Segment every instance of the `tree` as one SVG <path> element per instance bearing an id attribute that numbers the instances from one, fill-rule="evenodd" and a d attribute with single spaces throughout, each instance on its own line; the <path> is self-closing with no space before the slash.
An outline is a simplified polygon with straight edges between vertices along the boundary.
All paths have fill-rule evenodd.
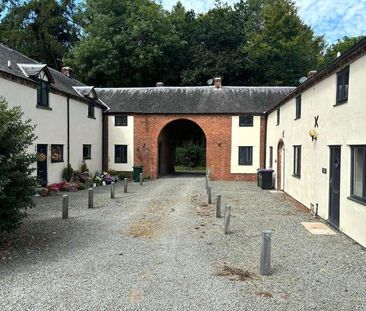
<path id="1" fill-rule="evenodd" d="M 22 121 L 22 113 L 20 107 L 17 107 L 9 109 L 4 98 L 0 98 L 0 232 L 14 230 L 19 226 L 24 215 L 24 210 L 33 206 L 32 196 L 34 195 L 36 184 L 36 178 L 31 176 L 34 170 L 30 165 L 36 161 L 35 155 L 27 151 L 36 138 L 33 132 L 34 128 L 29 121 Z"/>
<path id="2" fill-rule="evenodd" d="M 17 1 L 13 1 L 13 5 L 8 6 L 7 13 L 0 23 L 0 36 L 3 43 L 19 51 L 28 56 L 57 69 L 61 67 L 61 61 L 64 53 L 70 49 L 78 39 L 78 33 L 79 29 L 73 20 L 74 16 L 75 5 L 74 0 L 31 0 L 26 2 Z"/>
<path id="3" fill-rule="evenodd" d="M 334 61 L 337 57 L 338 53 L 342 54 L 355 45 L 362 39 L 365 37 L 361 36 L 353 37 L 348 37 L 346 36 L 332 44 L 327 47 L 325 52 L 324 59 L 324 65 L 328 65 Z"/>
<path id="4" fill-rule="evenodd" d="M 242 36 L 241 27 L 235 11 L 231 6 L 217 1 L 215 7 L 204 14 L 200 14 L 195 20 L 191 38 L 189 39 L 190 55 L 191 62 L 187 68 L 185 68 L 182 74 L 182 83 L 188 85 L 206 85 L 207 80 L 216 76 L 221 76 L 227 85 L 234 84 L 238 85 L 245 81 L 245 75 L 243 76 L 245 61 L 239 54 L 240 47 L 245 40 L 245 36 Z"/>
<path id="5" fill-rule="evenodd" d="M 262 22 L 254 32 L 248 35 L 248 42 L 242 47 L 247 57 L 247 67 L 251 72 L 250 84 L 255 85 L 294 85 L 298 84 L 298 79 L 310 70 L 316 69 L 321 61 L 321 52 L 324 47 L 324 42 L 322 37 L 315 36 L 311 28 L 303 23 L 297 14 L 297 10 L 293 2 L 289 0 L 263 0 L 263 18 Z"/>
<path id="6" fill-rule="evenodd" d="M 92 85 L 115 86 L 144 86 L 152 85 L 161 80 L 176 82 L 177 76 L 174 72 L 176 58 L 180 56 L 181 39 L 167 17 L 167 12 L 163 10 L 161 5 L 149 0 L 87 0 L 83 9 L 84 23 L 83 38 L 65 59 L 65 63 L 73 67 L 78 78 Z"/>

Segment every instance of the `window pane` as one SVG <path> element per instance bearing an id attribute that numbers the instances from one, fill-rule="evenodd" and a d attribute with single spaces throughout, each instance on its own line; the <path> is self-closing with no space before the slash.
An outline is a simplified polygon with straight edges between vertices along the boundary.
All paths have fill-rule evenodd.
<path id="1" fill-rule="evenodd" d="M 239 165 L 252 165 L 252 159 L 253 147 L 246 147 L 242 146 L 240 147 L 239 148 Z"/>
<path id="2" fill-rule="evenodd" d="M 361 197 L 363 196 L 363 189 L 362 189 L 364 165 L 363 160 L 363 152 L 364 148 L 360 147 L 355 147 L 354 150 L 354 165 L 353 170 L 354 174 L 353 187 L 353 195 L 355 195 Z"/>
<path id="3" fill-rule="evenodd" d="M 119 116 L 115 116 L 115 126 L 127 126 L 127 116 L 125 115 L 121 115 Z"/>
<path id="4" fill-rule="evenodd" d="M 253 116 L 239 116 L 239 126 L 242 127 L 249 126 L 253 126 Z"/>
<path id="5" fill-rule="evenodd" d="M 51 162 L 62 162 L 63 160 L 63 145 L 51 145 Z"/>
<path id="6" fill-rule="evenodd" d="M 127 163 L 127 145 L 115 145 L 115 163 Z"/>

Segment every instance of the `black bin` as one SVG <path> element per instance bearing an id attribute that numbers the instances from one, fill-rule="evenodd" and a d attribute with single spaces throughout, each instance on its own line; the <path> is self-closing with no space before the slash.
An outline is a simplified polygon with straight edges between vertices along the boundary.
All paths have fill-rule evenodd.
<path id="1" fill-rule="evenodd" d="M 140 175 L 143 171 L 143 166 L 141 165 L 137 166 L 133 166 L 133 181 L 135 182 L 139 182 L 140 180 Z"/>
<path id="2" fill-rule="evenodd" d="M 258 185 L 261 189 L 268 190 L 273 189 L 273 174 L 274 170 L 270 169 L 259 169 L 257 175 L 258 173 Z"/>

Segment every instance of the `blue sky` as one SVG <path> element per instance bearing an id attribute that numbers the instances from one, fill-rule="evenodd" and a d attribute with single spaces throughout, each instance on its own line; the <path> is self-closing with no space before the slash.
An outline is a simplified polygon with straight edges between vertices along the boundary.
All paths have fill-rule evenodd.
<path id="1" fill-rule="evenodd" d="M 366 0 L 294 0 L 299 10 L 299 14 L 306 24 L 310 25 L 317 35 L 325 35 L 325 39 L 331 43 L 345 36 L 353 36 L 366 35 Z M 214 4 L 215 0 L 180 0 L 188 9 L 193 9 L 197 12 L 204 12 L 210 9 Z M 160 0 L 166 9 L 170 9 L 178 0 Z M 227 3 L 232 4 L 236 2 L 235 0 L 226 0 Z"/>

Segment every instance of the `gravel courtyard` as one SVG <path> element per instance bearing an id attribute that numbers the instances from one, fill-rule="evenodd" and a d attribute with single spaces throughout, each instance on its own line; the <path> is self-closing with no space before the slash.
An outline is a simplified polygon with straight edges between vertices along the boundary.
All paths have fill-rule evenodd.
<path id="1" fill-rule="evenodd" d="M 160 178 L 141 186 L 129 183 L 129 194 L 124 194 L 122 183 L 116 183 L 116 199 L 110 200 L 110 186 L 95 188 L 95 209 L 87 209 L 87 190 L 69 194 L 70 209 L 68 220 L 61 220 L 61 197 L 36 198 L 37 207 L 30 211 L 22 226 L 16 233 L 0 235 L 0 310 L 366 310 L 366 251 L 344 235 L 312 235 L 300 223 L 316 221 L 307 211 L 296 208 L 281 194 L 258 189 L 255 184 L 242 182 L 212 182 L 213 196 L 221 192 L 223 204 L 232 204 L 232 234 L 223 235 L 223 218 L 215 219 L 215 204 L 208 206 L 204 178 L 200 177 Z M 261 240 L 261 232 L 264 228 L 273 230 L 272 245 L 272 276 L 265 277 L 258 275 Z M 235 267 L 249 273 L 235 273 Z"/>

